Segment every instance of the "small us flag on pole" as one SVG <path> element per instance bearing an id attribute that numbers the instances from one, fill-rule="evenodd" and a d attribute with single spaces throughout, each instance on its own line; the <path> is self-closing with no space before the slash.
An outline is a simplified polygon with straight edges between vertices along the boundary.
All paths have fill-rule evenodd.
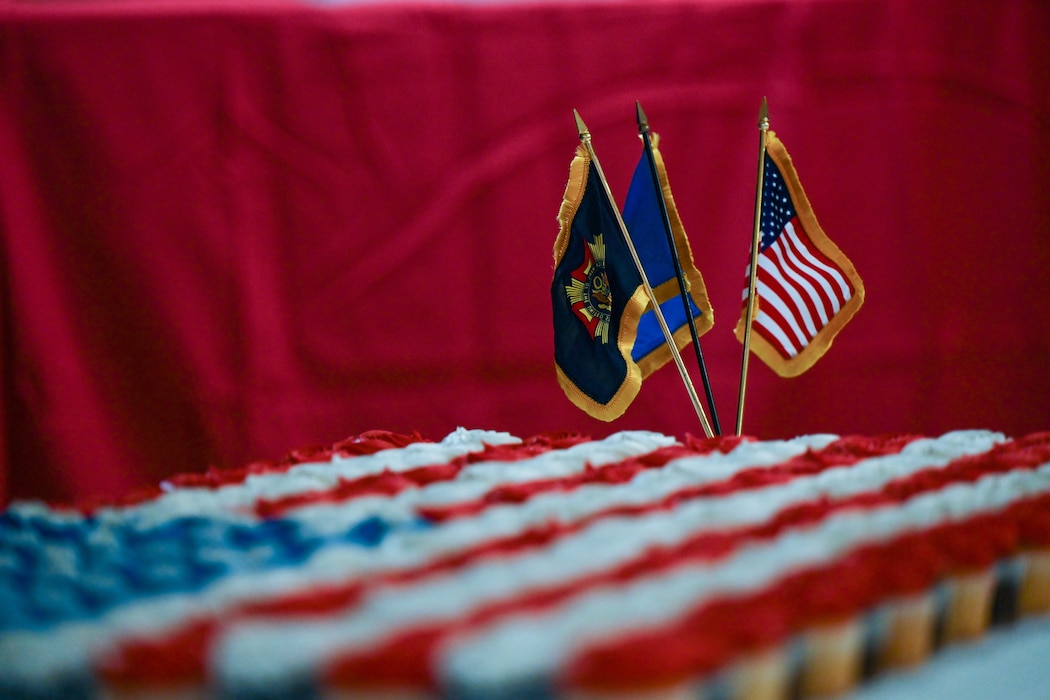
<path id="1" fill-rule="evenodd" d="M 807 370 L 827 351 L 837 333 L 862 305 L 864 296 L 863 284 L 852 263 L 825 234 L 818 223 L 785 148 L 773 131 L 767 133 L 760 222 L 761 229 L 756 286 L 756 302 L 752 327 L 751 350 L 780 376 L 793 377 Z M 749 280 L 745 271 L 744 307 L 735 332 L 743 343 L 746 320 Z"/>

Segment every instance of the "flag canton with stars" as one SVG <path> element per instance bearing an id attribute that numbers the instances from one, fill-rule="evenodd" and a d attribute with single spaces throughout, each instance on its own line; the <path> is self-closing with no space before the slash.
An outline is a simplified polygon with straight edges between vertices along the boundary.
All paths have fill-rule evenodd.
<path id="1" fill-rule="evenodd" d="M 763 195 L 761 217 L 761 249 L 768 248 L 780 236 L 788 222 L 795 218 L 797 214 L 782 175 L 773 161 L 767 153 L 765 157 L 763 188 Z"/>

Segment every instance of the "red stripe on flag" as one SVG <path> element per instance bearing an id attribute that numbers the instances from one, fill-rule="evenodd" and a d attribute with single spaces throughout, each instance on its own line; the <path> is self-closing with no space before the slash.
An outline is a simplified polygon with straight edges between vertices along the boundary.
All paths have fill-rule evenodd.
<path id="1" fill-rule="evenodd" d="M 687 435 L 685 445 L 674 445 L 626 460 L 598 467 L 588 467 L 584 472 L 570 476 L 503 485 L 490 490 L 479 499 L 441 506 L 423 506 L 416 509 L 420 516 L 436 522 L 475 515 L 490 507 L 497 505 L 522 503 L 538 495 L 562 491 L 570 491 L 586 484 L 618 484 L 627 483 L 643 470 L 661 468 L 671 461 L 680 458 L 706 455 L 716 451 L 727 453 L 748 438 L 731 436 L 702 439 Z"/>
<path id="2" fill-rule="evenodd" d="M 835 296 L 842 305 L 855 291 L 846 273 L 822 251 L 816 246 L 803 227 L 797 216 L 789 224 L 790 229 L 781 237 L 787 237 L 793 244 L 797 242 L 810 255 L 833 272 L 814 265 L 809 261 L 807 265 L 815 274 L 831 281 Z M 846 293 L 843 292 L 842 287 L 846 287 Z"/>
<path id="3" fill-rule="evenodd" d="M 800 239 L 797 232 L 785 232 L 779 242 L 792 266 L 806 280 L 814 287 L 814 291 L 826 316 L 830 320 L 841 307 L 840 299 L 841 294 L 834 282 L 828 276 L 827 272 L 813 267 L 812 261 L 807 258 L 805 253 L 812 253 L 811 241 L 806 237 L 806 241 Z M 809 241 L 809 247 L 806 242 Z"/>
<path id="4" fill-rule="evenodd" d="M 191 472 L 176 474 L 165 480 L 168 486 L 173 489 L 192 488 L 214 489 L 241 483 L 253 475 L 283 473 L 300 464 L 331 461 L 335 457 L 347 457 L 371 455 L 382 450 L 400 448 L 419 442 L 431 442 L 422 437 L 418 432 L 408 435 L 379 430 L 373 430 L 349 437 L 330 446 L 310 446 L 292 451 L 280 459 L 258 461 L 236 468 L 221 468 L 213 466 L 202 472 Z M 156 486 L 138 490 L 118 499 L 89 498 L 77 502 L 74 508 L 88 517 L 102 508 L 129 507 L 142 504 L 162 496 L 166 491 L 160 487 Z"/>
<path id="5" fill-rule="evenodd" d="M 808 236 L 799 237 L 796 227 L 794 234 L 785 233 L 781 238 L 784 249 L 796 270 L 813 283 L 828 320 L 835 315 L 842 304 L 841 294 L 833 280 L 829 279 L 826 272 L 813 267 L 811 261 L 806 258 L 805 253 L 815 254 L 827 260 L 826 256 L 812 246 L 812 242 Z"/>
<path id="6" fill-rule="evenodd" d="M 786 345 L 784 341 L 774 333 L 774 328 L 787 338 L 789 344 L 794 337 L 794 333 L 789 327 L 785 318 L 773 303 L 772 295 L 767 299 L 766 295 L 759 293 L 759 309 L 754 321 L 753 329 L 761 335 L 785 357 L 791 357 L 797 354 L 802 349 L 791 345 Z M 768 300 L 769 303 L 762 303 Z"/>
<path id="7" fill-rule="evenodd" d="M 847 619 L 885 600 L 926 591 L 949 573 L 969 568 L 967 552 L 978 549 L 988 563 L 1010 556 L 1024 547 L 1046 547 L 1050 542 L 1046 526 L 1050 508 L 1050 493 L 1013 503 L 1000 513 L 984 514 L 919 532 L 909 532 L 882 543 L 860 547 L 833 563 L 794 572 L 758 591 L 706 601 L 664 628 L 631 631 L 613 640 L 601 641 L 581 651 L 570 661 L 563 679 L 568 686 L 593 690 L 612 689 L 620 690 L 690 681 L 720 668 L 735 658 L 784 641 L 792 634 L 804 631 L 818 619 Z"/>
<path id="8" fill-rule="evenodd" d="M 511 462 L 535 457 L 555 449 L 564 449 L 591 439 L 574 433 L 552 433 L 535 436 L 518 444 L 492 446 L 487 444 L 483 450 L 462 455 L 445 464 L 429 465 L 399 472 L 387 469 L 379 473 L 352 479 L 340 479 L 334 487 L 301 493 L 274 499 L 261 499 L 256 503 L 255 512 L 261 517 L 279 517 L 294 509 L 312 505 L 341 503 L 360 497 L 381 495 L 392 496 L 407 489 L 418 488 L 434 482 L 454 479 L 465 466 L 481 462 L 492 461 Z"/>
<path id="9" fill-rule="evenodd" d="M 788 290 L 781 281 L 760 267 L 759 276 L 760 284 L 766 288 L 759 292 L 759 314 L 769 309 L 771 315 L 775 314 L 781 321 L 778 325 L 799 349 L 805 347 L 813 336 L 808 333 L 798 305 L 791 297 Z M 762 258 L 776 264 L 768 250 L 762 253 Z M 780 308 L 773 304 L 774 300 L 778 300 L 784 307 Z"/>
<path id="10" fill-rule="evenodd" d="M 479 627 L 500 617 L 544 609 L 596 587 L 619 584 L 691 563 L 713 562 L 726 556 L 745 544 L 774 539 L 790 529 L 811 526 L 842 511 L 893 505 L 951 484 L 970 483 L 990 474 L 1035 468 L 1050 458 L 1050 442 L 1041 437 L 1034 441 L 1019 441 L 975 457 L 963 457 L 942 468 L 934 467 L 884 485 L 881 489 L 833 501 L 824 496 L 786 508 L 767 521 L 730 530 L 701 531 L 674 545 L 648 549 L 639 556 L 613 568 L 479 606 L 463 617 L 406 628 L 365 649 L 347 651 L 331 660 L 324 681 L 337 689 L 387 682 L 419 686 L 435 684 L 433 658 L 441 641 Z M 923 589 L 952 568 L 983 568 L 1017 549 L 1020 527 L 996 515 L 980 515 L 958 524 L 936 526 L 928 531 L 921 546 L 928 547 L 931 540 L 939 555 L 936 566 L 922 572 L 925 576 L 903 576 L 893 582 L 913 587 L 891 593 L 912 593 Z M 786 597 L 785 624 L 772 627 L 777 631 L 798 630 L 814 619 L 813 614 L 846 614 L 869 607 L 887 594 L 887 586 L 877 576 L 828 578 L 834 585 L 822 585 L 819 591 L 796 591 L 797 580 L 810 584 L 824 580 L 828 572 L 856 566 L 858 556 L 870 571 L 875 561 L 863 561 L 862 552 L 881 550 L 881 546 L 861 546 L 839 563 L 813 569 L 826 575 L 792 574 L 787 596 L 777 592 L 775 598 Z M 635 671 L 621 671 L 612 687 L 636 687 Z M 723 628 L 707 626 L 705 634 L 716 639 L 724 633 Z M 639 648 L 630 634 L 625 643 L 636 656 Z M 576 676 L 576 680 L 593 680 L 592 676 Z M 894 542 L 909 540 L 907 535 L 897 538 Z M 877 564 L 885 567 L 888 562 L 880 559 Z"/>
<path id="11" fill-rule="evenodd" d="M 803 326 L 813 337 L 830 318 L 830 314 L 825 313 L 825 298 L 818 290 L 820 285 L 815 286 L 803 273 L 806 269 L 800 267 L 788 257 L 788 245 L 783 236 L 767 249 L 769 259 L 771 259 L 784 277 L 786 282 L 796 291 L 800 305 L 799 314 L 810 322 Z"/>
<path id="12" fill-rule="evenodd" d="M 166 633 L 124 640 L 99 664 L 98 673 L 113 687 L 132 687 L 164 680 L 177 671 L 185 683 L 203 683 L 206 675 L 207 650 L 223 627 L 242 619 L 307 614 L 326 615 L 338 610 L 344 613 L 358 604 L 366 592 L 382 585 L 405 584 L 458 569 L 490 556 L 508 556 L 547 546 L 606 517 L 639 515 L 673 508 L 687 500 L 700 497 L 717 496 L 784 483 L 800 476 L 817 474 L 827 469 L 854 464 L 866 458 L 897 453 L 918 436 L 901 435 L 872 438 L 855 436 L 838 439 L 820 450 L 811 450 L 777 465 L 747 468 L 726 479 L 679 490 L 655 502 L 611 507 L 570 523 L 550 521 L 508 537 L 496 538 L 411 569 L 375 573 L 343 584 L 327 584 L 257 600 L 245 601 L 224 612 L 201 617 Z M 623 469 L 635 473 L 656 464 L 662 467 L 675 458 L 711 454 L 725 437 L 705 440 L 693 439 L 675 455 L 674 448 L 665 448 L 604 467 Z M 161 660 L 173 656 L 184 660 L 175 668 L 163 671 Z"/>

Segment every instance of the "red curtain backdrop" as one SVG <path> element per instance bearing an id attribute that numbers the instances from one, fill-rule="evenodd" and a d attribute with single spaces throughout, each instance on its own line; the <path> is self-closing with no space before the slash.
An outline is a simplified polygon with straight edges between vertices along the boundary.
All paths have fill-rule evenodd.
<path id="1" fill-rule="evenodd" d="M 110 497 L 178 472 L 241 464 L 374 428 L 438 438 L 461 425 L 525 435 L 567 429 L 597 436 L 624 429 L 703 434 L 673 364 L 653 375 L 623 418 L 609 425 L 589 418 L 566 400 L 554 376 L 550 291 L 557 212 L 577 140 L 572 108 L 585 118 L 614 193 L 621 204 L 640 149 L 633 105 L 640 100 L 660 140 L 676 202 L 715 308 L 715 327 L 701 339 L 723 428 L 734 428 L 741 355 L 732 331 L 739 313 L 754 208 L 759 104 L 768 96 L 772 126 L 787 146 L 824 230 L 852 260 L 868 287 L 866 303 L 819 364 L 798 379 L 780 379 L 758 361 L 751 361 L 743 432 L 766 439 L 806 433 L 939 432 L 984 427 L 1013 435 L 1050 428 L 1050 40 L 1050 6 L 1042 0 L 961 3 L 954 0 L 805 0 L 576 3 L 572 4 L 336 6 L 137 2 L 0 4 L 0 220 L 3 289 L 0 325 L 0 499 Z M 695 359 L 684 356 L 702 396 Z"/>

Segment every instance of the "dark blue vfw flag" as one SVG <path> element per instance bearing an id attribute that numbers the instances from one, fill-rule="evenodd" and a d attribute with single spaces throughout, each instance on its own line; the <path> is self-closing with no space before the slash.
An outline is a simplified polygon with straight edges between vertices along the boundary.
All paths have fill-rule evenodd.
<path id="1" fill-rule="evenodd" d="M 658 197 L 663 196 L 686 284 L 687 298 L 698 336 L 708 331 L 713 325 L 713 314 L 703 279 L 694 262 L 691 248 L 672 196 L 663 159 L 658 147 L 658 138 L 654 133 L 652 149 L 662 191 L 657 191 L 644 149 L 636 168 L 623 209 L 623 217 L 648 280 L 660 305 L 663 316 L 679 350 L 691 343 L 692 339 L 660 207 Z M 672 359 L 672 354 L 653 310 L 646 299 L 647 307 L 640 320 L 632 358 L 641 368 L 643 380 Z"/>
<path id="2" fill-rule="evenodd" d="M 570 173 L 559 215 L 560 230 L 554 246 L 555 269 L 551 289 L 553 309 L 555 360 L 558 381 L 570 400 L 593 417 L 609 422 L 622 415 L 638 393 L 642 382 L 641 370 L 631 356 L 639 319 L 646 305 L 646 293 L 615 216 L 615 212 L 592 164 L 586 147 L 581 143 L 570 166 Z"/>

